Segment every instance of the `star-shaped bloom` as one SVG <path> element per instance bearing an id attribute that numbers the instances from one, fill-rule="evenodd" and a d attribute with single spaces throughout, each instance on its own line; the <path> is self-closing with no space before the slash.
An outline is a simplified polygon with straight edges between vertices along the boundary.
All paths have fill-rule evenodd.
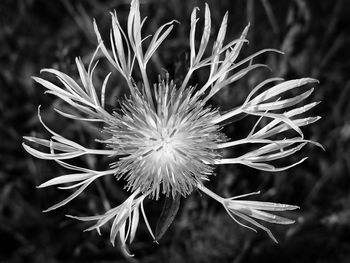
<path id="1" fill-rule="evenodd" d="M 191 15 L 191 24 L 189 40 L 190 58 L 187 74 L 181 82 L 175 83 L 168 73 L 152 86 L 147 73 L 147 66 L 153 55 L 173 29 L 175 20 L 167 23 L 159 28 L 145 45 L 142 29 L 146 19 L 141 20 L 138 0 L 132 0 L 125 32 L 120 24 L 116 12 L 112 13 L 111 48 L 105 46 L 95 21 L 94 27 L 98 42 L 98 46 L 87 69 L 79 58 L 75 59 L 82 85 L 66 74 L 54 69 L 41 70 L 57 77 L 60 82 L 59 86 L 42 78 L 34 77 L 35 81 L 47 89 L 46 93 L 54 95 L 72 108 L 76 113 L 55 109 L 57 113 L 73 121 L 79 121 L 103 124 L 103 133 L 108 135 L 108 139 L 95 138 L 103 146 L 98 149 L 90 149 L 51 130 L 42 120 L 39 107 L 39 120 L 51 135 L 50 140 L 33 137 L 25 137 L 26 141 L 46 147 L 49 151 L 41 151 L 24 142 L 23 147 L 36 158 L 55 161 L 72 172 L 52 179 L 38 186 L 43 187 L 59 185 L 61 189 L 76 189 L 70 196 L 45 211 L 57 209 L 74 199 L 99 177 L 112 176 L 125 182 L 125 188 L 131 194 L 124 202 L 101 215 L 84 217 L 69 216 L 82 221 L 97 221 L 89 230 L 98 229 L 111 220 L 110 239 L 113 245 L 118 235 L 127 254 L 126 242 L 133 242 L 139 222 L 140 210 L 152 238 L 156 239 L 148 222 L 143 203 L 146 197 L 158 200 L 161 194 L 173 199 L 188 196 L 194 189 L 198 189 L 221 203 L 235 222 L 248 227 L 237 219 L 239 218 L 264 230 L 277 242 L 270 231 L 254 219 L 280 224 L 289 224 L 295 221 L 271 214 L 265 211 L 280 211 L 296 209 L 296 206 L 256 201 L 239 200 L 221 197 L 204 186 L 205 182 L 211 179 L 216 165 L 241 164 L 260 170 L 274 172 L 285 170 L 303 162 L 305 158 L 284 167 L 275 167 L 272 161 L 289 156 L 300 150 L 308 143 L 319 144 L 305 139 L 301 127 L 317 121 L 320 117 L 305 117 L 299 116 L 317 105 L 316 101 L 302 106 L 296 106 L 311 95 L 313 88 L 305 92 L 288 96 L 290 89 L 298 90 L 304 85 L 318 83 L 315 79 L 307 78 L 284 81 L 278 78 L 268 79 L 254 87 L 242 105 L 225 112 L 211 106 L 208 101 L 220 91 L 243 77 L 251 71 L 265 65 L 253 63 L 253 59 L 265 52 L 280 52 L 273 49 L 265 49 L 242 59 L 237 59 L 246 40 L 248 25 L 239 38 L 224 44 L 228 15 L 224 16 L 218 33 L 210 50 L 211 23 L 210 8 L 205 4 L 205 16 L 202 36 L 198 46 L 195 40 L 198 8 L 194 9 Z M 98 51 L 102 53 L 124 80 L 131 93 L 120 101 L 120 110 L 106 111 L 105 96 L 109 73 L 106 77 L 101 88 L 94 88 L 93 73 L 96 66 L 95 58 Z M 241 115 L 251 115 L 260 117 L 246 138 L 232 140 L 223 133 L 222 128 L 233 118 Z M 98 171 L 70 164 L 67 160 L 86 155 L 105 155 L 111 165 L 104 170 Z M 208 69 L 208 77 L 205 83 L 197 88 L 189 84 L 193 73 L 204 68 Z M 246 144 L 255 145 L 242 155 L 233 157 L 223 156 L 223 150 Z M 139 80 L 135 78 L 135 71 L 140 76 Z M 295 137 L 290 137 L 291 131 L 295 133 Z"/>

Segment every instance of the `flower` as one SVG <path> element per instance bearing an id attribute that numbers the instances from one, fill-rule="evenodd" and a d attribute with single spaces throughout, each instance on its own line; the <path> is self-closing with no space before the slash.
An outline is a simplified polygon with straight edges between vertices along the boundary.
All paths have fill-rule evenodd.
<path id="1" fill-rule="evenodd" d="M 252 63 L 254 58 L 265 52 L 282 52 L 272 49 L 265 49 L 238 61 L 238 56 L 245 42 L 249 24 L 244 30 L 239 38 L 224 45 L 228 15 L 225 15 L 209 56 L 205 55 L 210 41 L 211 29 L 210 9 L 206 3 L 203 33 L 197 49 L 195 39 L 198 7 L 191 14 L 190 45 L 190 61 L 187 73 L 181 83 L 174 83 L 168 74 L 152 86 L 147 74 L 147 65 L 153 55 L 172 30 L 175 20 L 165 24 L 158 29 L 150 40 L 147 49 L 141 33 L 145 19 L 141 20 L 138 0 L 132 0 L 125 33 L 119 22 L 116 12 L 112 13 L 111 52 L 104 44 L 95 21 L 94 28 L 99 43 L 87 69 L 78 57 L 76 61 L 82 86 L 66 74 L 54 69 L 45 69 L 41 71 L 55 75 L 60 82 L 60 87 L 40 77 L 32 78 L 47 89 L 46 93 L 54 95 L 75 110 L 76 114 L 68 113 L 56 108 L 57 113 L 69 119 L 103 124 L 103 132 L 108 135 L 108 139 L 96 138 L 105 147 L 101 149 L 89 149 L 51 130 L 42 120 L 39 106 L 38 115 L 41 123 L 51 135 L 50 140 L 33 137 L 23 137 L 29 142 L 46 147 L 48 151 L 37 150 L 27 143 L 23 143 L 23 147 L 31 154 L 40 159 L 53 160 L 63 167 L 74 172 L 56 177 L 40 185 L 39 188 L 60 185 L 60 189 L 76 189 L 73 193 L 62 201 L 44 211 L 50 211 L 66 204 L 75 198 L 98 178 L 111 175 L 125 182 L 125 188 L 132 194 L 123 203 L 101 215 L 84 217 L 69 216 L 84 221 L 96 221 L 95 225 L 86 230 L 98 229 L 113 219 L 110 234 L 110 239 L 113 245 L 118 234 L 124 251 L 129 254 L 126 245 L 127 240 L 133 241 L 139 223 L 140 209 L 152 238 L 156 239 L 146 217 L 143 204 L 146 197 L 158 199 L 161 194 L 173 198 L 178 195 L 186 197 L 195 189 L 199 189 L 222 204 L 232 219 L 242 225 L 253 229 L 237 220 L 238 217 L 266 231 L 273 240 L 277 242 L 270 231 L 254 219 L 280 224 L 289 224 L 295 222 L 263 211 L 280 211 L 296 209 L 296 206 L 256 201 L 235 200 L 239 197 L 227 198 L 221 197 L 204 186 L 204 182 L 209 180 L 214 173 L 215 165 L 234 164 L 241 164 L 260 170 L 273 172 L 285 170 L 303 162 L 306 158 L 284 167 L 276 167 L 270 162 L 289 156 L 302 149 L 308 142 L 321 147 L 318 143 L 305 139 L 301 127 L 317 121 L 320 117 L 299 117 L 318 104 L 314 102 L 303 106 L 295 106 L 311 95 L 313 88 L 298 95 L 288 96 L 288 91 L 309 84 L 318 83 L 315 79 L 307 78 L 285 81 L 278 78 L 268 79 L 257 85 L 250 93 L 242 105 L 227 112 L 222 112 L 218 109 L 208 105 L 208 101 L 219 91 L 243 77 L 249 72 L 265 65 Z M 105 94 L 108 81 L 111 73 L 107 75 L 100 90 L 95 88 L 93 82 L 93 73 L 96 66 L 95 57 L 100 50 L 123 79 L 131 92 L 120 103 L 121 111 L 108 112 L 105 108 Z M 247 137 L 237 140 L 231 140 L 223 133 L 222 128 L 231 118 L 242 114 L 260 117 Z M 98 171 L 70 164 L 66 160 L 90 154 L 106 156 L 110 162 L 109 169 Z M 209 68 L 208 79 L 199 89 L 189 85 L 189 81 L 194 72 L 203 68 Z M 255 145 L 255 148 L 240 156 L 227 158 L 223 154 L 224 149 L 246 144 Z M 133 77 L 136 70 L 139 72 L 141 84 L 137 84 Z M 291 131 L 295 133 L 295 137 L 290 137 Z M 261 125 L 262 118 L 267 124 Z M 280 140 L 281 134 L 286 137 Z"/>

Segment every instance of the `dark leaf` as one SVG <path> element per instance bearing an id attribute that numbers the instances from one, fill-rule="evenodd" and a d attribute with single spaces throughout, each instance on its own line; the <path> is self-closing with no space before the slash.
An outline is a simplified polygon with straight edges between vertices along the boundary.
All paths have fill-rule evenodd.
<path id="1" fill-rule="evenodd" d="M 181 196 L 180 194 L 176 194 L 174 198 L 171 196 L 165 198 L 164 205 L 156 226 L 155 237 L 156 241 L 160 240 L 162 237 L 166 232 L 171 224 L 175 218 L 178 212 L 180 204 L 180 200 Z"/>

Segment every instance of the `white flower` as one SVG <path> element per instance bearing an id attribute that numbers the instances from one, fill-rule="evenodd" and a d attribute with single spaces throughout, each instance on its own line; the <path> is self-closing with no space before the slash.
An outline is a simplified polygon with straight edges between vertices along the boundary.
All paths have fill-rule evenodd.
<path id="1" fill-rule="evenodd" d="M 203 33 L 198 49 L 195 40 L 197 17 L 197 7 L 191 13 L 190 48 L 190 64 L 187 74 L 181 83 L 174 83 L 168 75 L 151 86 L 147 73 L 147 66 L 152 56 L 172 30 L 174 21 L 165 24 L 158 29 L 150 40 L 150 44 L 146 47 L 141 33 L 145 19 L 141 20 L 138 1 L 134 0 L 131 4 L 126 33 L 119 23 L 116 12 L 112 13 L 111 51 L 106 47 L 94 22 L 95 31 L 99 44 L 86 71 L 81 60 L 77 58 L 76 63 L 82 84 L 81 86 L 66 74 L 54 69 L 45 69 L 41 71 L 55 75 L 61 83 L 60 87 L 42 78 L 34 77 L 34 80 L 42 85 L 47 89 L 46 93 L 54 95 L 69 105 L 77 114 L 71 114 L 55 108 L 60 115 L 74 120 L 103 123 L 105 133 L 109 135 L 108 139 L 97 138 L 97 141 L 104 145 L 104 149 L 90 149 L 62 136 L 48 128 L 41 119 L 39 107 L 39 120 L 51 135 L 51 140 L 25 136 L 26 140 L 48 148 L 48 152 L 39 151 L 25 143 L 23 145 L 28 152 L 38 158 L 55 161 L 60 165 L 74 172 L 51 179 L 38 187 L 61 185 L 60 189 L 76 189 L 69 197 L 45 211 L 49 211 L 61 207 L 76 197 L 95 180 L 104 176 L 113 175 L 118 179 L 125 180 L 125 187 L 131 194 L 125 202 L 101 215 L 88 217 L 72 217 L 84 221 L 97 220 L 96 224 L 87 230 L 98 229 L 113 218 L 110 237 L 113 245 L 118 233 L 125 251 L 127 238 L 131 242 L 134 238 L 139 221 L 139 211 L 141 210 L 151 236 L 155 239 L 144 211 L 143 202 L 146 197 L 158 199 L 161 194 L 174 197 L 179 194 L 185 197 L 197 188 L 221 203 L 236 222 L 238 217 L 266 231 L 276 241 L 270 231 L 252 218 L 280 224 L 288 224 L 294 222 L 262 211 L 279 211 L 295 209 L 297 206 L 251 201 L 239 201 L 234 198 L 225 199 L 217 195 L 204 186 L 204 181 L 211 179 L 215 165 L 228 164 L 242 164 L 256 169 L 273 172 L 287 169 L 304 161 L 306 158 L 284 167 L 275 167 L 271 161 L 292 155 L 308 143 L 318 144 L 305 139 L 300 127 L 316 122 L 320 117 L 300 117 L 300 115 L 314 107 L 318 103 L 312 103 L 302 106 L 294 107 L 311 95 L 313 88 L 299 95 L 288 97 L 287 92 L 310 83 L 317 83 L 315 79 L 306 78 L 287 81 L 277 78 L 268 79 L 255 87 L 242 105 L 227 112 L 223 113 L 207 104 L 208 100 L 221 90 L 243 77 L 252 70 L 266 65 L 252 63 L 254 58 L 265 52 L 280 52 L 272 49 L 262 50 L 246 58 L 238 60 L 238 55 L 246 40 L 247 26 L 240 37 L 224 45 L 227 25 L 227 13 L 223 18 L 220 29 L 208 56 L 208 48 L 211 32 L 211 22 L 209 6 L 205 5 L 205 16 Z M 110 74 L 107 75 L 100 90 L 93 86 L 93 70 L 98 65 L 94 61 L 96 55 L 100 50 L 123 78 L 131 94 L 121 102 L 121 111 L 110 113 L 105 110 L 105 92 Z M 245 139 L 231 140 L 220 130 L 227 120 L 240 114 L 254 115 L 260 118 Z M 89 154 L 104 155 L 110 160 L 110 166 L 107 170 L 98 171 L 76 166 L 63 161 Z M 251 143 L 255 148 L 240 156 L 228 158 L 222 156 L 222 149 Z M 188 84 L 193 73 L 202 68 L 209 68 L 208 79 L 198 90 Z M 135 71 L 139 71 L 142 84 L 137 84 L 133 77 Z M 289 131 L 284 139 L 276 139 L 276 135 L 283 135 L 284 131 Z M 270 121 L 261 127 L 261 119 Z M 290 131 L 295 131 L 295 137 L 290 137 Z M 281 82 L 271 86 L 275 82 Z"/>

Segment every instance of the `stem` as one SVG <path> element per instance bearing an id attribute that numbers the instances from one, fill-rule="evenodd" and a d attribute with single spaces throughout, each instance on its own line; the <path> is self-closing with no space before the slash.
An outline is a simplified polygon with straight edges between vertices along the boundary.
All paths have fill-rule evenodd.
<path id="1" fill-rule="evenodd" d="M 314 142 L 302 139 L 295 138 L 297 139 L 292 138 L 290 139 L 275 140 L 267 139 L 252 139 L 248 137 L 246 138 L 237 140 L 224 143 L 218 144 L 217 149 L 219 149 L 231 147 L 243 144 L 247 144 L 251 143 L 258 144 L 275 144 L 279 145 L 280 144 L 297 143 L 301 143 L 306 142 L 312 143 Z"/>
<path id="2" fill-rule="evenodd" d="M 231 147 L 238 145 L 240 145 L 246 143 L 254 143 L 254 141 L 253 140 L 249 140 L 245 138 L 246 139 L 235 140 L 237 141 L 232 141 L 224 143 L 219 144 L 217 145 L 217 149 L 219 149 Z"/>
<path id="3" fill-rule="evenodd" d="M 243 112 L 242 109 L 242 107 L 239 107 L 235 109 L 225 114 L 224 114 L 212 121 L 213 124 L 217 124 L 227 119 L 239 114 Z"/>
<path id="4" fill-rule="evenodd" d="M 191 76 L 193 72 L 193 68 L 190 68 L 188 71 L 182 84 L 180 90 L 183 90 L 188 83 Z"/>
<path id="5" fill-rule="evenodd" d="M 207 89 L 216 79 L 214 80 L 209 81 L 211 80 L 209 80 L 205 83 L 203 87 L 199 90 L 197 94 L 199 95 L 204 94 L 204 93 Z"/>
<path id="6" fill-rule="evenodd" d="M 102 150 L 90 149 L 86 149 L 86 153 L 88 154 L 103 155 L 115 155 L 116 153 L 116 151 L 112 150 Z"/>
<path id="7" fill-rule="evenodd" d="M 201 189 L 201 191 L 215 200 L 221 203 L 222 204 L 224 204 L 225 199 L 218 195 L 213 192 L 207 188 L 203 185 L 199 183 L 197 183 L 197 186 L 200 191 Z"/>
<path id="8" fill-rule="evenodd" d="M 142 63 L 141 65 L 139 62 L 140 66 L 140 69 L 143 81 L 145 87 L 146 97 L 147 97 L 150 104 L 153 109 L 155 109 L 154 103 L 152 98 L 151 89 L 150 91 L 150 86 L 146 71 L 146 70 Z"/>
<path id="9" fill-rule="evenodd" d="M 242 159 L 243 154 L 242 156 L 235 158 L 227 158 L 219 159 L 215 161 L 215 164 L 219 165 L 224 164 L 240 164 L 240 163 L 244 164 L 242 160 L 241 162 L 240 159 Z"/>
<path id="10" fill-rule="evenodd" d="M 135 89 L 135 88 L 130 80 L 131 78 L 131 74 L 129 78 L 126 78 L 126 81 L 130 91 L 132 97 L 134 98 L 136 97 L 134 89 Z"/>

